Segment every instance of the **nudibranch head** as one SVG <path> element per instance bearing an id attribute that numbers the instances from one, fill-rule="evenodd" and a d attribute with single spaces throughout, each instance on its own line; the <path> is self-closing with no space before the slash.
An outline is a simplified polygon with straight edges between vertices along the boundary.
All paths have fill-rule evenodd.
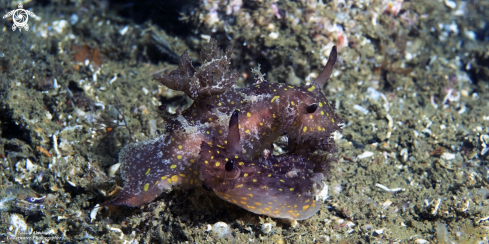
<path id="1" fill-rule="evenodd" d="M 247 160 L 243 158 L 239 149 L 239 140 L 229 140 L 226 146 L 217 144 L 217 139 L 212 143 L 203 142 L 201 146 L 200 158 L 199 162 L 201 179 L 207 188 L 213 189 L 219 197 L 254 213 L 261 214 L 277 218 L 284 218 L 298 220 L 307 219 L 316 213 L 319 209 L 320 204 L 314 200 L 318 189 L 322 189 L 324 177 L 322 173 L 316 171 L 320 170 L 319 164 L 308 160 L 302 157 L 290 155 L 274 156 L 268 153 L 256 160 Z M 229 134 L 239 133 L 238 129 L 230 126 Z M 231 118 L 231 125 L 237 118 L 236 112 Z"/>

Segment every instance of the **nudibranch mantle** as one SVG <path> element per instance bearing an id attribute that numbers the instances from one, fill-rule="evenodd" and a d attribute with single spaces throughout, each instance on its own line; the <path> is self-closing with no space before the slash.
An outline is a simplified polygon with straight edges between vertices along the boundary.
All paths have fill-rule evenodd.
<path id="1" fill-rule="evenodd" d="M 230 57 L 233 49 L 229 49 L 221 55 L 216 42 L 212 42 L 201 51 L 200 59 L 203 64 L 198 71 L 193 67 L 187 52 L 182 55 L 179 68 L 167 74 L 157 74 L 153 77 L 163 85 L 173 89 L 183 91 L 195 102 L 181 113 L 164 115 L 168 132 L 152 140 L 130 144 L 123 148 L 119 155 L 124 186 L 120 194 L 106 204 L 137 206 L 151 202 L 164 191 L 176 186 L 188 189 L 204 184 L 215 191 L 219 197 L 255 213 L 267 215 L 273 217 L 299 220 L 308 218 L 317 212 L 320 204 L 314 200 L 315 195 L 323 186 L 324 174 L 328 172 L 329 162 L 335 160 L 328 155 L 336 150 L 331 134 L 335 131 L 341 131 L 340 125 L 343 121 L 334 113 L 334 109 L 321 92 L 330 75 L 336 59 L 336 47 L 332 51 L 327 65 L 313 84 L 306 86 L 296 86 L 274 83 L 261 82 L 246 88 L 237 88 L 233 86 L 238 74 L 230 70 Z M 273 142 L 281 135 L 287 136 L 287 155 L 271 156 Z M 310 158 L 312 153 L 322 152 L 322 157 Z M 232 181 L 222 182 L 218 180 L 231 176 Z M 226 170 L 226 166 L 234 170 L 232 174 Z"/>

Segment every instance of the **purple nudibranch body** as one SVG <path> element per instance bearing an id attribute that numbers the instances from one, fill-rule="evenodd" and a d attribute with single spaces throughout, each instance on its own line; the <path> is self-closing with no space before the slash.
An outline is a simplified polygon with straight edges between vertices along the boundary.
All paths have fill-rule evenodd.
<path id="1" fill-rule="evenodd" d="M 322 89 L 331 74 L 336 58 L 336 47 L 332 51 L 328 63 L 313 84 L 305 86 L 297 86 L 275 83 L 260 82 L 245 88 L 233 87 L 237 74 L 229 69 L 232 48 L 221 55 L 216 42 L 212 42 L 201 51 L 200 60 L 204 64 L 197 70 L 193 67 L 187 52 L 182 55 L 179 68 L 167 74 L 156 74 L 153 78 L 169 88 L 184 91 L 195 102 L 181 113 L 164 115 L 168 132 L 152 140 L 130 144 L 123 148 L 119 155 L 124 183 L 121 193 L 114 199 L 105 204 L 136 206 L 151 202 L 164 191 L 176 186 L 188 189 L 204 184 L 223 199 L 255 213 L 273 217 L 300 220 L 309 218 L 319 210 L 320 204 L 315 198 L 318 193 L 324 186 L 324 179 L 333 158 L 329 155 L 337 150 L 331 136 L 333 132 L 342 130 L 339 125 L 343 122 L 335 113 L 332 106 L 322 93 Z M 273 142 L 283 135 L 287 137 L 287 154 L 275 156 L 271 154 Z M 311 157 L 311 155 L 323 155 L 320 157 Z"/>

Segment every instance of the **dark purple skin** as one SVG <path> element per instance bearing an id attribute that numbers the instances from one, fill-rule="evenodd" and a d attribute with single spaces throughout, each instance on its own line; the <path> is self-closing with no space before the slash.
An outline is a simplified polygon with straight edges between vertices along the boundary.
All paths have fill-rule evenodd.
<path id="1" fill-rule="evenodd" d="M 319 204 L 314 203 L 313 196 L 318 189 L 332 159 L 327 154 L 337 151 L 330 134 L 336 131 L 342 131 L 339 125 L 343 121 L 334 113 L 334 109 L 321 92 L 331 73 L 336 57 L 336 47 L 332 51 L 328 63 L 315 82 L 311 85 L 298 87 L 282 84 L 262 82 L 246 88 L 232 88 L 237 75 L 228 69 L 232 50 L 228 49 L 220 58 L 216 42 L 212 41 L 210 45 L 202 50 L 200 58 L 203 64 L 198 71 L 193 68 L 187 52 L 182 55 L 179 68 L 167 74 L 155 75 L 154 78 L 170 88 L 183 91 L 193 99 L 194 103 L 180 114 L 165 114 L 168 132 L 155 139 L 128 145 L 122 149 L 119 158 L 122 165 L 122 175 L 124 186 L 119 196 L 103 205 L 117 205 L 138 206 L 152 201 L 165 190 L 178 186 L 187 189 L 202 185 L 202 181 L 220 197 L 253 212 L 279 218 L 304 219 L 313 215 L 319 208 Z M 288 139 L 288 155 L 271 156 L 272 143 L 284 133 Z M 248 195 L 261 196 L 243 204 L 237 200 Z M 320 151 L 326 156 L 319 159 L 310 159 L 310 154 Z M 220 181 L 228 178 L 233 180 Z M 279 207 L 287 210 L 281 211 Z"/>

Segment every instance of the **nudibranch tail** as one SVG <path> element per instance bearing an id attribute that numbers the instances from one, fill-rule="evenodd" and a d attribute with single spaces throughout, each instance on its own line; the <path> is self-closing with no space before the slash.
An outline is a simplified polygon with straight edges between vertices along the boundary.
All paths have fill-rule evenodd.
<path id="1" fill-rule="evenodd" d="M 204 138 L 199 136 L 192 138 L 181 130 L 177 130 L 167 135 L 163 135 L 158 138 L 147 141 L 130 144 L 123 148 L 119 155 L 119 161 L 122 163 L 121 174 L 124 181 L 124 186 L 119 195 L 114 199 L 104 205 L 124 205 L 132 207 L 151 202 L 165 190 L 169 190 L 174 186 L 179 186 L 185 189 L 189 189 L 201 185 L 198 175 L 198 167 L 196 163 L 198 156 L 200 142 Z"/>

